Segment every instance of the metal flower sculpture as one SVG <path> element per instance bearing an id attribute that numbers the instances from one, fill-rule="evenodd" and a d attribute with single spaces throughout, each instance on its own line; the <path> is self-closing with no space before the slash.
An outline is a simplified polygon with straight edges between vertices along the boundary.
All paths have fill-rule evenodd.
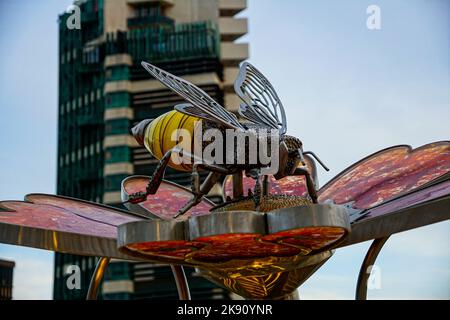
<path id="1" fill-rule="evenodd" d="M 133 134 L 160 162 L 152 176 L 130 176 L 122 182 L 122 198 L 128 211 L 81 200 L 52 195 L 28 194 L 23 201 L 0 201 L 0 242 L 74 254 L 102 256 L 92 279 L 88 298 L 95 298 L 101 278 L 110 258 L 153 261 L 170 264 L 176 278 L 180 298 L 189 298 L 189 293 L 181 265 L 196 266 L 204 277 L 246 298 L 263 299 L 279 299 L 287 297 L 333 255 L 333 249 L 375 239 L 361 267 L 356 295 L 358 299 L 366 299 L 367 267 L 373 263 L 386 240 L 392 234 L 449 219 L 450 215 L 450 141 L 431 143 L 413 150 L 408 146 L 396 146 L 379 151 L 350 166 L 319 189 L 314 158 L 323 165 L 313 152 L 304 152 L 300 139 L 286 135 L 287 125 L 283 106 L 271 84 L 257 69 L 247 63 L 243 64 L 235 85 L 236 93 L 244 100 L 240 110 L 242 122 L 194 85 L 147 63 L 142 65 L 157 79 L 187 100 L 189 104 L 175 106 L 175 110 L 156 119 L 144 121 L 133 129 Z M 251 164 L 247 160 L 239 165 L 220 165 L 213 163 L 176 164 L 171 155 L 180 151 L 166 132 L 180 127 L 193 132 L 195 119 L 205 119 L 202 130 L 209 128 L 221 130 L 232 128 L 243 134 L 254 128 L 276 129 L 280 133 L 279 148 L 280 169 L 272 174 L 262 174 L 264 166 L 261 161 Z M 192 172 L 192 187 L 188 189 L 162 179 L 166 166 Z M 223 183 L 224 202 L 217 205 L 204 197 L 218 182 Z M 199 171 L 209 171 L 208 177 L 200 185 Z M 230 150 L 235 157 L 239 150 Z"/>

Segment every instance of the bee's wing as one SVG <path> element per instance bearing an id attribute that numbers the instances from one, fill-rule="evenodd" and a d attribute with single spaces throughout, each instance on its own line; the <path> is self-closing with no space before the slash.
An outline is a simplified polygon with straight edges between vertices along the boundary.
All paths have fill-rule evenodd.
<path id="1" fill-rule="evenodd" d="M 204 112 L 200 109 L 190 103 L 182 103 L 174 106 L 175 110 L 187 115 L 196 117 L 211 121 L 218 122 L 216 121 L 211 119 L 211 116 L 207 113 Z"/>
<path id="2" fill-rule="evenodd" d="M 239 109 L 238 111 L 241 116 L 246 119 L 252 122 L 257 124 L 261 124 L 260 118 L 259 117 L 253 110 L 253 109 L 248 108 L 247 105 L 243 104 L 241 104 Z M 268 127 L 273 128 L 272 124 Z"/>
<path id="3" fill-rule="evenodd" d="M 192 104 L 189 108 L 190 110 L 190 114 L 201 114 L 203 119 L 219 123 L 229 128 L 242 130 L 246 130 L 238 121 L 236 116 L 227 110 L 215 101 L 204 91 L 193 84 L 183 79 L 169 73 L 161 69 L 146 62 L 141 62 L 142 66 L 153 76 L 162 83 Z"/>
<path id="4" fill-rule="evenodd" d="M 286 133 L 287 127 L 286 117 L 284 108 L 275 90 L 267 78 L 250 63 L 246 62 L 241 65 L 239 73 L 234 85 L 235 90 L 238 95 L 246 104 L 241 106 L 239 112 L 243 117 L 255 123 L 262 124 L 275 129 L 279 129 L 281 134 Z"/>

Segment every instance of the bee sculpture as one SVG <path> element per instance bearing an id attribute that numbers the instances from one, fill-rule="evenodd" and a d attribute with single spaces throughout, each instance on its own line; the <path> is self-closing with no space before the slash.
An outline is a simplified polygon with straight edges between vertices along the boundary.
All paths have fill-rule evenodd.
<path id="1" fill-rule="evenodd" d="M 173 137 L 173 131 L 181 129 L 190 132 L 191 141 L 183 141 L 193 145 L 195 125 L 200 119 L 202 132 L 213 128 L 222 132 L 228 129 L 233 129 L 237 136 L 242 135 L 255 134 L 258 141 L 263 138 L 259 132 L 275 129 L 278 134 L 277 146 L 268 145 L 268 149 L 278 147 L 278 170 L 273 175 L 276 180 L 291 175 L 301 175 L 305 176 L 309 197 L 313 203 L 317 203 L 317 181 L 314 162 L 309 155 L 313 156 L 328 172 L 328 169 L 312 151 L 303 151 L 303 145 L 300 139 L 286 134 L 287 126 L 285 110 L 276 92 L 264 75 L 248 62 L 243 62 L 233 88 L 243 101 L 238 112 L 245 121 L 239 121 L 237 117 L 211 98 L 206 92 L 189 82 L 146 62 L 142 62 L 142 66 L 155 78 L 189 102 L 176 105 L 173 110 L 153 119 L 145 119 L 132 128 L 132 134 L 140 145 L 145 147 L 159 162 L 147 186 L 146 191 L 131 194 L 127 202 L 138 203 L 145 201 L 148 196 L 156 193 L 161 183 L 167 166 L 180 171 L 192 172 L 192 188 L 193 198 L 181 208 L 175 216 L 180 216 L 199 203 L 215 184 L 228 175 L 242 178 L 242 172 L 256 180 L 254 190 L 249 193 L 255 203 L 255 208 L 258 209 L 262 194 L 267 194 L 267 185 L 268 177 L 262 169 L 267 167 L 259 157 L 252 162 L 247 154 L 251 147 L 246 139 L 244 148 L 223 151 L 235 157 L 243 156 L 244 161 L 236 161 L 231 164 L 202 159 L 198 160 L 191 154 L 183 154 L 178 145 L 181 139 Z M 185 157 L 191 157 L 195 161 L 183 163 L 173 161 L 172 156 L 175 152 Z M 200 183 L 199 171 L 209 172 L 204 182 Z M 205 148 L 209 144 L 202 142 L 200 147 Z M 264 136 L 265 141 L 271 141 Z"/>

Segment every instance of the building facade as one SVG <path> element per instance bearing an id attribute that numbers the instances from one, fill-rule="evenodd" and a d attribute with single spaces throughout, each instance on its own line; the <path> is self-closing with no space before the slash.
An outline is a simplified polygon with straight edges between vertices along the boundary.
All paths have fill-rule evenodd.
<path id="1" fill-rule="evenodd" d="M 74 2 L 81 10 L 81 29 L 71 28 L 72 12 L 61 14 L 59 21 L 59 83 L 58 194 L 75 197 L 116 206 L 120 205 L 120 183 L 125 177 L 135 174 L 150 175 L 157 162 L 150 154 L 136 143 L 130 133 L 130 128 L 142 119 L 153 118 L 172 109 L 177 104 L 185 101 L 154 79 L 141 67 L 140 62 L 145 60 L 190 81 L 200 87 L 220 103 L 233 111 L 237 110 L 240 101 L 233 91 L 233 83 L 238 71 L 239 63 L 248 58 L 248 44 L 234 41 L 247 33 L 247 19 L 234 16 L 246 8 L 246 0 L 89 0 Z M 167 266 L 151 264 L 114 261 L 109 266 L 102 289 L 102 298 L 109 299 L 176 298 L 175 283 Z M 84 299 L 97 258 L 55 254 L 54 299 Z M 195 270 L 188 268 L 187 273 L 193 298 L 224 298 L 228 294 L 195 274 Z M 67 290 L 66 280 L 69 275 L 65 273 L 68 265 L 79 265 L 82 275 L 81 290 Z M 190 175 L 173 171 L 169 167 L 164 178 L 183 185 L 190 183 Z"/>
<path id="2" fill-rule="evenodd" d="M 12 300 L 13 294 L 13 271 L 15 266 L 15 262 L 11 261 L 5 260 L 0 259 L 0 300 Z"/>

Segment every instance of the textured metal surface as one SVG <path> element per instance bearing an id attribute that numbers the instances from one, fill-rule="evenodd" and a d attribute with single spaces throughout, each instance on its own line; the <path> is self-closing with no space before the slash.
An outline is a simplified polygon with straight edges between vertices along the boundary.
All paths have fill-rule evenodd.
<path id="1" fill-rule="evenodd" d="M 214 235 L 229 234 L 243 234 L 247 233 L 252 234 L 264 234 L 266 230 L 266 223 L 264 214 L 252 211 L 230 211 L 226 212 L 220 212 L 212 213 L 208 215 L 193 217 L 189 219 L 189 238 L 193 240 L 200 237 L 206 237 Z"/>
<path id="2" fill-rule="evenodd" d="M 449 172 L 450 168 L 450 142 L 443 141 L 425 145 L 413 150 L 408 146 L 399 146 L 388 148 L 373 154 L 354 164 L 339 174 L 319 190 L 319 202 L 330 200 L 337 204 L 352 202 L 353 207 L 361 209 L 371 208 L 397 196 L 415 189 Z"/>
<path id="3" fill-rule="evenodd" d="M 318 204 L 314 205 L 310 205 L 280 209 L 267 213 L 268 231 L 269 234 L 301 228 L 322 227 L 338 227 L 350 231 L 350 225 L 347 213 L 344 207 L 340 206 L 323 204 Z"/>
<path id="4" fill-rule="evenodd" d="M 260 200 L 259 207 L 259 212 L 269 212 L 273 210 L 284 208 L 293 207 L 310 204 L 311 200 L 306 197 L 297 196 L 279 195 L 270 195 L 266 196 L 262 196 Z M 255 211 L 256 209 L 255 202 L 253 197 L 247 197 L 239 200 L 235 200 L 227 202 L 221 205 L 214 208 L 212 212 L 231 211 L 235 211 L 246 210 Z"/>
<path id="5" fill-rule="evenodd" d="M 364 159 L 336 177 L 321 190 L 320 199 L 326 203 L 285 208 L 265 213 L 248 211 L 207 213 L 214 205 L 206 200 L 188 213 L 189 221 L 171 218 L 192 196 L 191 190 L 163 181 L 162 188 L 155 197 L 150 196 L 147 201 L 130 207 L 135 213 L 76 199 L 42 194 L 26 195 L 26 201 L 0 201 L 0 242 L 77 254 L 154 261 L 200 267 L 206 276 L 226 287 L 245 296 L 263 298 L 281 298 L 288 295 L 330 256 L 330 249 L 373 239 L 387 237 L 391 234 L 450 219 L 450 147 L 448 142 L 438 142 L 412 150 L 404 145 L 386 149 Z M 131 193 L 145 190 L 149 177 L 135 176 L 125 180 L 122 187 L 124 199 Z M 354 210 L 328 203 L 333 201 L 353 206 Z M 294 189 L 291 182 L 279 193 L 288 193 Z M 356 219 L 350 228 L 349 215 L 356 212 Z M 286 195 L 278 195 L 280 202 L 290 206 L 283 197 L 293 199 Z M 182 296 L 186 297 L 186 289 L 180 287 Z M 275 191 L 277 187 L 271 182 L 271 189 Z M 274 191 L 270 197 L 278 199 Z"/>
<path id="6" fill-rule="evenodd" d="M 132 222 L 124 224 L 118 227 L 118 245 L 122 246 L 126 244 L 142 242 L 152 242 L 167 241 L 171 240 L 176 241 L 186 239 L 185 234 L 185 222 L 177 220 L 159 220 L 151 220 Z"/>
<path id="7" fill-rule="evenodd" d="M 144 218 L 110 207 L 84 201 L 63 197 L 39 194 L 25 197 L 30 201 L 35 201 L 37 203 L 17 201 L 0 201 L 0 239 L 2 243 L 27 246 L 60 252 L 68 252 L 83 255 L 106 256 L 121 258 L 128 258 L 117 251 L 117 226 L 126 222 L 143 221 Z"/>
<path id="8" fill-rule="evenodd" d="M 255 264 L 259 264 L 261 260 L 273 257 L 286 257 L 286 263 L 289 263 L 290 258 L 299 255 L 305 255 L 309 253 L 298 248 L 272 243 L 261 241 L 261 235 L 256 233 L 247 233 L 245 234 L 222 234 L 218 235 L 201 237 L 195 240 L 199 242 L 209 244 L 203 248 L 192 253 L 190 259 L 195 263 L 203 264 L 201 263 L 213 264 L 209 266 L 214 268 L 214 264 L 231 262 L 237 260 L 241 261 L 238 264 L 250 265 Z M 274 262 L 270 268 L 277 266 Z"/>
<path id="9" fill-rule="evenodd" d="M 428 202 L 433 200 L 450 195 L 450 176 L 449 179 L 428 187 L 418 190 L 384 203 L 378 206 L 371 209 L 367 210 L 365 215 L 360 221 L 368 220 L 376 217 L 380 217 L 389 214 L 393 213 L 402 209 L 407 208 L 413 206 L 417 204 Z"/>
<path id="10" fill-rule="evenodd" d="M 87 219 L 110 224 L 117 226 L 118 225 L 138 219 L 140 220 L 148 218 L 148 213 L 135 213 L 106 205 L 96 203 L 79 199 L 61 196 L 46 194 L 32 193 L 34 194 L 29 194 L 24 197 L 25 201 L 37 204 L 50 205 L 56 207 L 63 208 Z"/>
<path id="11" fill-rule="evenodd" d="M 131 243 L 118 249 L 125 254 L 139 259 L 170 264 L 180 264 L 190 266 L 195 266 L 196 264 L 188 260 L 187 256 L 193 252 L 205 247 L 204 243 L 194 241 L 178 240 L 170 240 L 166 241 L 159 241 L 135 243 Z"/>
<path id="12" fill-rule="evenodd" d="M 185 260 L 185 256 L 195 250 L 204 246 L 204 244 L 187 241 L 185 230 L 185 221 L 175 220 L 164 220 L 157 219 L 153 220 L 149 220 L 136 223 L 132 222 L 119 226 L 118 231 L 119 235 L 117 241 L 117 246 L 124 252 L 130 255 L 139 257 L 141 256 L 151 260 L 171 262 L 181 262 Z"/>
<path id="13" fill-rule="evenodd" d="M 279 129 L 281 134 L 285 134 L 287 130 L 287 124 L 285 110 L 274 88 L 265 76 L 250 63 L 245 62 L 241 65 L 239 73 L 234 85 L 235 91 L 240 98 L 244 101 L 245 105 L 241 105 L 239 112 L 243 117 L 255 123 L 265 125 L 272 128 Z"/>
<path id="14" fill-rule="evenodd" d="M 388 236 L 392 234 L 450 219 L 450 181 L 444 181 L 435 185 L 409 194 L 405 196 L 388 202 L 369 210 L 365 216 L 356 222 L 352 224 L 352 231 L 348 238 L 338 246 L 344 246 L 369 240 Z"/>
<path id="15" fill-rule="evenodd" d="M 125 204 L 130 211 L 140 213 L 151 213 L 153 217 L 165 220 L 173 219 L 176 214 L 193 196 L 192 192 L 188 189 L 171 182 L 163 180 L 156 194 L 148 196 L 146 201 L 137 204 L 127 203 Z M 148 182 L 150 178 L 147 176 L 132 176 L 122 180 L 122 201 L 127 201 L 129 195 L 138 192 L 145 192 Z M 199 204 L 190 209 L 187 213 L 183 215 L 183 218 L 187 218 L 190 216 L 194 216 L 203 214 L 207 214 L 214 205 L 215 204 L 205 198 L 203 198 Z"/>
<path id="16" fill-rule="evenodd" d="M 124 252 L 156 261 L 177 261 L 182 264 L 211 268 L 219 267 L 223 269 L 240 270 L 245 273 L 258 274 L 272 273 L 276 270 L 292 270 L 309 254 L 327 250 L 346 235 L 349 227 L 345 211 L 332 205 L 323 205 L 317 209 L 312 206 L 296 207 L 286 211 L 287 219 L 283 218 L 283 209 L 268 215 L 260 212 L 246 211 L 215 212 L 208 215 L 192 217 L 187 221 L 167 220 L 169 221 L 155 220 L 128 223 L 119 227 L 119 236 L 118 245 Z M 293 232 L 297 234 L 286 235 L 281 232 Z M 307 236 L 310 242 L 304 241 Z M 277 223 L 278 218 L 281 222 Z"/>
<path id="17" fill-rule="evenodd" d="M 276 210 L 267 214 L 268 230 L 269 234 L 262 238 L 265 241 L 287 244 L 295 246 L 310 251 L 317 251 L 335 245 L 345 237 L 351 230 L 349 219 L 345 208 L 340 206 L 334 206 L 317 204 Z"/>
<path id="18" fill-rule="evenodd" d="M 286 299 L 321 266 L 331 257 L 332 251 L 326 251 L 319 254 L 305 257 L 297 262 L 296 268 L 286 271 L 281 268 L 265 273 L 248 273 L 241 268 L 216 268 L 212 267 L 208 270 L 199 268 L 199 273 L 211 281 L 247 299 Z"/>
<path id="19" fill-rule="evenodd" d="M 214 100 L 204 91 L 193 84 L 183 79 L 169 73 L 146 62 L 141 62 L 142 66 L 154 77 L 169 88 L 178 94 L 193 105 L 189 110 L 190 114 L 203 118 L 207 118 L 208 120 L 220 123 L 226 127 L 241 130 L 245 130 L 243 126 L 238 121 L 236 116 L 228 111 Z"/>

